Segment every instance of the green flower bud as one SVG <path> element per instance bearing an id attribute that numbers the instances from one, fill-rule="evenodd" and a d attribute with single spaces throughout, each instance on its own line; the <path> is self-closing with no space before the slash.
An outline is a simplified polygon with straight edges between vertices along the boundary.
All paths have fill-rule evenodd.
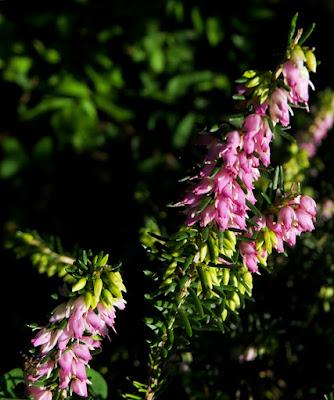
<path id="1" fill-rule="evenodd" d="M 87 278 L 83 278 L 85 277 L 81 278 L 72 286 L 72 292 L 74 292 L 78 291 L 82 289 L 86 286 L 87 280 Z"/>
<path id="2" fill-rule="evenodd" d="M 207 244 L 203 244 L 200 249 L 200 261 L 203 262 L 204 262 L 205 259 L 207 255 L 208 249 L 208 248 Z"/>
<path id="3" fill-rule="evenodd" d="M 223 271 L 223 283 L 224 285 L 228 285 L 230 277 L 230 270 L 228 268 L 224 268 Z"/>
<path id="4" fill-rule="evenodd" d="M 255 87 L 259 85 L 261 81 L 261 78 L 258 76 L 256 76 L 253 78 L 245 84 L 246 87 L 251 88 Z"/>
<path id="5" fill-rule="evenodd" d="M 109 289 L 113 296 L 114 296 L 119 299 L 119 298 L 123 298 L 122 292 L 117 288 L 117 287 L 113 286 L 110 288 Z"/>
<path id="6" fill-rule="evenodd" d="M 105 266 L 107 264 L 109 256 L 108 254 L 105 254 L 101 261 L 100 261 L 99 265 L 101 266 Z"/>
<path id="7" fill-rule="evenodd" d="M 206 281 L 209 288 L 212 289 L 213 286 L 212 277 L 210 272 L 207 268 L 204 272 L 206 277 Z"/>
<path id="8" fill-rule="evenodd" d="M 246 290 L 245 286 L 241 283 L 239 283 L 238 287 L 239 291 L 242 295 L 245 294 Z"/>
<path id="9" fill-rule="evenodd" d="M 236 306 L 235 302 L 231 299 L 226 302 L 229 308 L 233 311 L 235 311 L 236 307 Z"/>
<path id="10" fill-rule="evenodd" d="M 303 49 L 298 45 L 296 45 L 293 49 L 290 54 L 290 58 L 293 62 L 297 63 L 301 61 L 305 61 L 305 55 Z"/>
<path id="11" fill-rule="evenodd" d="M 225 321 L 227 317 L 228 313 L 227 309 L 224 309 L 222 312 L 221 317 L 223 321 Z"/>
<path id="12" fill-rule="evenodd" d="M 103 289 L 102 294 L 103 298 L 108 305 L 111 306 L 113 303 L 113 297 L 109 290 L 105 289 Z"/>
<path id="13" fill-rule="evenodd" d="M 253 287 L 253 281 L 252 274 L 248 271 L 247 270 L 243 276 L 244 281 L 251 290 Z"/>
<path id="14" fill-rule="evenodd" d="M 87 310 L 90 306 L 91 308 L 92 300 L 93 297 L 91 292 L 86 292 L 85 295 L 85 299 L 84 297 L 85 304 L 87 308 Z"/>
<path id="15" fill-rule="evenodd" d="M 57 270 L 57 268 L 56 264 L 52 264 L 48 266 L 47 269 L 47 276 L 50 277 L 51 277 L 56 274 Z"/>
<path id="16" fill-rule="evenodd" d="M 311 50 L 307 50 L 305 54 L 306 60 L 306 64 L 307 66 L 310 71 L 315 73 L 316 72 L 317 64 L 316 58 L 313 51 Z"/>
<path id="17" fill-rule="evenodd" d="M 256 76 L 256 71 L 252 70 L 248 70 L 244 72 L 242 76 L 246 78 L 252 78 Z"/>
<path id="18" fill-rule="evenodd" d="M 94 283 L 94 296 L 99 299 L 102 291 L 103 285 L 102 279 L 101 278 L 97 278 Z"/>
<path id="19" fill-rule="evenodd" d="M 232 294 L 232 298 L 231 298 L 235 304 L 236 308 L 239 308 L 241 304 L 239 295 L 237 295 L 239 294 L 235 292 Z"/>
<path id="20" fill-rule="evenodd" d="M 266 228 L 264 231 L 264 236 L 265 246 L 268 253 L 269 254 L 271 254 L 272 250 L 272 246 L 271 237 L 269 232 Z"/>
<path id="21" fill-rule="evenodd" d="M 100 300 L 100 298 L 95 296 L 96 295 L 92 295 L 91 300 L 91 308 L 94 309 L 95 309 Z"/>

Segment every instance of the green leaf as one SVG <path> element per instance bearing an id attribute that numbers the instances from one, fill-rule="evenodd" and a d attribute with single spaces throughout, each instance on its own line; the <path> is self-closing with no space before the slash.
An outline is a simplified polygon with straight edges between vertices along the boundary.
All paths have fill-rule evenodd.
<path id="1" fill-rule="evenodd" d="M 269 205 L 271 205 L 271 201 L 269 197 L 266 193 L 262 192 L 261 193 L 262 197 L 264 198 Z"/>
<path id="2" fill-rule="evenodd" d="M 275 170 L 274 180 L 273 181 L 272 186 L 273 190 L 276 190 L 278 188 L 278 184 L 280 169 L 278 165 Z"/>
<path id="3" fill-rule="evenodd" d="M 194 113 L 189 113 L 181 120 L 176 129 L 172 140 L 173 144 L 176 148 L 180 148 L 184 147 L 187 143 L 191 134 L 195 122 L 195 118 L 196 118 Z"/>
<path id="4" fill-rule="evenodd" d="M 191 297 L 193 301 L 193 303 L 198 313 L 200 318 L 202 318 L 204 317 L 204 313 L 203 308 L 201 302 L 198 297 L 194 289 L 193 288 L 189 288 L 189 292 Z"/>
<path id="5" fill-rule="evenodd" d="M 296 139 L 280 126 L 277 124 L 275 127 L 275 132 L 276 132 L 291 143 L 296 143 Z"/>
<path id="6" fill-rule="evenodd" d="M 244 100 L 246 99 L 244 95 L 240 94 L 235 94 L 232 96 L 233 100 Z"/>
<path id="7" fill-rule="evenodd" d="M 304 31 L 304 32 L 299 41 L 299 45 L 302 45 L 310 36 L 315 28 L 316 24 L 314 23 L 312 23 L 308 29 Z"/>
<path id="8" fill-rule="evenodd" d="M 261 217 L 262 215 L 261 211 L 248 200 L 246 200 L 246 203 L 247 205 L 253 213 L 257 216 Z"/>
<path id="9" fill-rule="evenodd" d="M 180 318 L 185 328 L 187 334 L 190 338 L 192 335 L 192 328 L 188 318 L 187 314 L 184 309 L 183 307 L 179 307 L 178 310 Z"/>
<path id="10" fill-rule="evenodd" d="M 298 11 L 293 17 L 291 21 L 289 34 L 288 37 L 288 44 L 290 44 L 294 36 L 296 29 L 296 25 L 298 17 Z"/>
<path id="11" fill-rule="evenodd" d="M 20 383 L 24 383 L 24 375 L 22 369 L 18 368 L 15 368 L 6 373 L 1 377 L 1 381 L 0 394 L 4 396 L 12 396 L 13 398 L 17 398 L 15 389 Z M 0 398 L 4 398 L 6 397 L 2 397 Z"/>
<path id="12" fill-rule="evenodd" d="M 88 378 L 91 382 L 92 383 L 89 387 L 90 390 L 93 395 L 94 396 L 100 399 L 107 399 L 108 395 L 108 387 L 106 382 L 104 378 L 100 373 L 95 370 L 91 368 L 88 371 Z"/>

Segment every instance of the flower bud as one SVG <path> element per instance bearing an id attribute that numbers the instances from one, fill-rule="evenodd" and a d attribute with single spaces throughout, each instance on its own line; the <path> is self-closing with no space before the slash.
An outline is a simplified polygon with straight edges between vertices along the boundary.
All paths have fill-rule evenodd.
<path id="1" fill-rule="evenodd" d="M 315 73 L 316 71 L 317 63 L 316 58 L 313 51 L 311 50 L 307 50 L 305 54 L 306 60 L 306 64 L 308 68 L 310 71 Z"/>
<path id="2" fill-rule="evenodd" d="M 305 55 L 303 49 L 298 45 L 296 45 L 291 52 L 290 58 L 294 63 L 298 64 L 304 61 L 305 61 Z"/>
<path id="3" fill-rule="evenodd" d="M 103 297 L 108 306 L 111 306 L 113 303 L 113 297 L 109 290 L 105 289 L 103 289 L 102 294 Z"/>
<path id="4" fill-rule="evenodd" d="M 252 275 L 248 270 L 243 276 L 243 278 L 248 287 L 251 289 L 253 288 L 253 279 Z"/>
<path id="5" fill-rule="evenodd" d="M 78 291 L 82 289 L 86 286 L 87 280 L 87 278 L 83 278 L 85 277 L 81 278 L 72 286 L 72 292 L 74 292 Z"/>
<path id="6" fill-rule="evenodd" d="M 93 297 L 91 292 L 86 292 L 85 295 L 85 305 L 88 310 L 91 305 L 92 303 L 92 297 Z"/>
<path id="7" fill-rule="evenodd" d="M 103 282 L 102 282 L 101 278 L 97 278 L 94 283 L 94 296 L 97 298 L 99 298 L 101 294 L 103 286 Z"/>
<path id="8" fill-rule="evenodd" d="M 236 306 L 236 308 L 239 308 L 241 304 L 239 295 L 235 292 L 234 292 L 232 296 L 232 300 L 233 300 Z"/>
<path id="9" fill-rule="evenodd" d="M 208 248 L 207 244 L 205 244 L 201 246 L 200 251 L 200 260 L 202 263 L 205 259 L 207 255 L 208 249 Z"/>
<path id="10" fill-rule="evenodd" d="M 245 84 L 246 87 L 251 88 L 258 86 L 260 84 L 261 78 L 258 76 L 256 76 L 253 78 Z"/>
<path id="11" fill-rule="evenodd" d="M 223 283 L 224 285 L 228 285 L 230 277 L 230 272 L 228 268 L 224 268 L 223 271 Z"/>

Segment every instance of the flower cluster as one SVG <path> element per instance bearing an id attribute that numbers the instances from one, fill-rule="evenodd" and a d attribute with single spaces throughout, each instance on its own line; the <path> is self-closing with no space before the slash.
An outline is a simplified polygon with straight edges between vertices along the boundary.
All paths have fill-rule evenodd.
<path id="1" fill-rule="evenodd" d="M 294 246 L 296 242 L 296 238 L 304 232 L 308 232 L 313 231 L 316 214 L 316 203 L 312 198 L 306 195 L 299 195 L 281 202 L 283 203 L 277 206 L 278 213 L 275 219 L 273 214 L 265 215 L 256 219 L 256 227 L 251 230 L 248 234 L 250 238 L 254 232 L 257 232 L 256 240 L 245 241 L 240 243 L 240 250 L 244 265 L 252 272 L 258 272 L 258 263 L 265 264 L 268 256 L 274 247 L 280 253 L 284 253 L 284 242 L 290 246 Z"/>
<path id="2" fill-rule="evenodd" d="M 209 136 L 208 151 L 204 162 L 204 166 L 197 177 L 198 182 L 179 204 L 187 206 L 188 214 L 186 223 L 189 227 L 197 222 L 203 227 L 214 221 L 220 230 L 236 229 L 245 230 L 247 226 L 248 212 L 256 202 L 253 191 L 255 182 L 260 176 L 260 166 L 268 167 L 270 163 L 270 145 L 273 135 L 273 128 L 278 123 L 285 127 L 290 124 L 291 105 L 299 104 L 307 106 L 308 98 L 308 88 L 311 84 L 309 78 L 309 73 L 305 64 L 307 58 L 301 46 L 295 45 L 289 54 L 288 60 L 268 79 L 268 73 L 261 76 L 257 75 L 255 71 L 247 71 L 244 75 L 245 83 L 238 88 L 242 96 L 253 96 L 248 103 L 252 105 L 253 112 L 245 117 L 240 129 L 227 132 L 223 141 Z M 278 79 L 282 73 L 284 79 Z"/>
<path id="3" fill-rule="evenodd" d="M 319 110 L 316 112 L 314 120 L 307 131 L 300 135 L 299 142 L 300 147 L 307 152 L 309 157 L 314 157 L 316 153 L 317 149 L 321 143 L 326 137 L 329 130 L 333 127 L 334 121 L 334 95 L 332 91 L 327 91 L 323 94 L 323 98 L 321 100 Z"/>
<path id="4" fill-rule="evenodd" d="M 87 369 L 92 358 L 92 352 L 101 346 L 102 337 L 108 336 L 109 327 L 115 330 L 115 307 L 121 309 L 125 308 L 125 300 L 119 299 L 110 305 L 100 301 L 95 310 L 88 306 L 83 295 L 58 306 L 53 312 L 48 326 L 41 328 L 32 340 L 33 347 L 39 347 L 39 360 L 33 371 L 27 375 L 28 392 L 35 400 L 52 400 L 55 391 L 60 391 L 61 398 L 67 398 L 69 392 L 87 398 L 87 386 L 90 382 L 87 377 Z"/>

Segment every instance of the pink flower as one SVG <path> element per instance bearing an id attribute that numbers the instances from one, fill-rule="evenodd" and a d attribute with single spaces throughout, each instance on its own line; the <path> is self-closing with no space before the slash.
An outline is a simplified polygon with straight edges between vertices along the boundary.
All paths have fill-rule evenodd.
<path id="1" fill-rule="evenodd" d="M 274 91 L 270 97 L 269 102 L 269 110 L 270 116 L 274 123 L 280 122 L 284 127 L 289 125 L 290 119 L 289 113 L 292 113 L 292 111 L 288 104 L 288 92 L 283 89 L 279 88 Z"/>
<path id="2" fill-rule="evenodd" d="M 301 208 L 299 208 L 295 212 L 299 226 L 302 228 L 302 231 L 307 232 L 314 230 L 314 226 L 313 222 L 312 217 L 311 215 Z"/>
<path id="3" fill-rule="evenodd" d="M 72 350 L 77 358 L 81 360 L 83 363 L 87 364 L 92 358 L 92 357 L 88 348 L 87 345 L 86 345 L 78 343 L 72 347 Z"/>
<path id="4" fill-rule="evenodd" d="M 52 392 L 43 388 L 39 387 L 29 386 L 28 390 L 30 395 L 32 396 L 34 400 L 52 400 Z"/>
<path id="5" fill-rule="evenodd" d="M 258 255 L 255 242 L 244 242 L 244 241 L 240 243 L 240 251 L 243 258 L 244 265 L 247 267 L 250 272 L 255 273 L 253 272 L 258 272 L 258 260 L 257 255 Z"/>
<path id="6" fill-rule="evenodd" d="M 316 203 L 311 197 L 307 195 L 303 195 L 300 199 L 300 206 L 308 213 L 313 217 L 317 216 L 316 215 Z"/>
<path id="7" fill-rule="evenodd" d="M 294 221 L 296 217 L 295 213 L 292 207 L 286 206 L 282 208 L 281 208 L 278 214 L 278 222 L 282 224 L 283 224 L 285 229 L 289 230 L 293 224 Z"/>
<path id="8" fill-rule="evenodd" d="M 72 363 L 74 355 L 72 351 L 70 350 L 68 350 L 64 352 L 63 353 L 60 358 L 59 357 L 58 363 L 62 370 L 66 373 L 70 372 L 72 368 Z"/>
<path id="9" fill-rule="evenodd" d="M 74 379 L 71 384 L 71 390 L 78 395 L 83 397 L 87 397 L 88 396 L 87 389 L 87 385 L 85 381 L 81 381 L 80 379 Z"/>
<path id="10" fill-rule="evenodd" d="M 45 344 L 49 342 L 51 338 L 51 331 L 47 331 L 46 329 L 41 329 L 38 333 L 31 341 L 35 348 L 36 347 Z"/>
<path id="11" fill-rule="evenodd" d="M 283 64 L 283 74 L 286 84 L 291 88 L 291 92 L 289 94 L 290 101 L 295 104 L 302 103 L 307 104 L 309 98 L 308 89 L 309 86 L 312 85 L 309 79 L 309 73 L 306 67 L 301 64 L 298 65 L 291 61 L 289 61 Z"/>

